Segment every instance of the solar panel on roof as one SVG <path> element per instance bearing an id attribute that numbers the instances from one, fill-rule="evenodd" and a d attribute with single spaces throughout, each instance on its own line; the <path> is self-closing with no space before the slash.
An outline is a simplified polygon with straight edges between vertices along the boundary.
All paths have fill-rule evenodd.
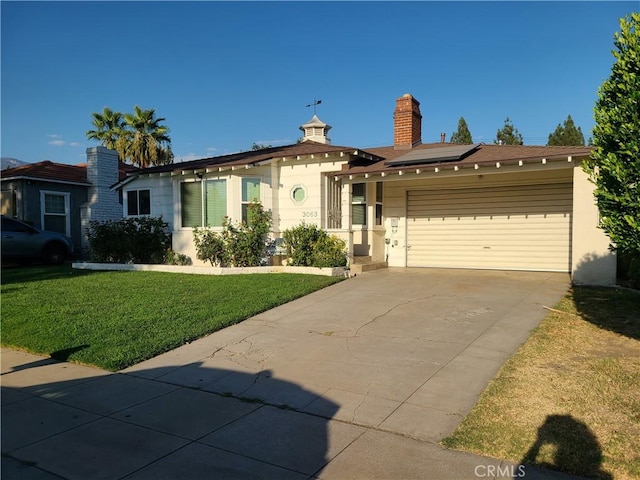
<path id="1" fill-rule="evenodd" d="M 472 145 L 459 145 L 427 149 L 414 150 L 395 159 L 385 162 L 385 165 L 390 167 L 397 166 L 415 165 L 442 162 L 455 161 L 462 159 L 477 149 L 481 144 L 474 144 Z"/>

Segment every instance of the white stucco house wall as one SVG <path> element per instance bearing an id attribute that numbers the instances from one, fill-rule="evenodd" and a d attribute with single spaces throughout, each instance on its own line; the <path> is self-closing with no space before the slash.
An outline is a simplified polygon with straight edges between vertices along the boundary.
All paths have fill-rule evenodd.
<path id="1" fill-rule="evenodd" d="M 173 250 L 190 256 L 198 264 L 193 243 L 193 227 L 208 225 L 219 229 L 225 215 L 238 222 L 244 218 L 247 202 L 258 200 L 273 213 L 273 238 L 279 237 L 282 231 L 304 222 L 315 224 L 346 240 L 351 258 L 362 256 L 396 267 L 432 267 L 570 272 L 574 284 L 614 284 L 616 279 L 616 257 L 609 250 L 609 239 L 598 227 L 599 218 L 593 195 L 593 186 L 580 166 L 590 153 L 589 147 L 552 147 L 492 145 L 458 145 L 442 143 L 422 144 L 419 101 L 407 94 L 397 99 L 394 114 L 394 145 L 363 150 L 353 147 L 332 145 L 327 134 L 331 127 L 315 116 L 299 128 L 304 132 L 301 143 L 138 170 L 112 188 L 122 190 L 124 216 L 144 215 L 163 216 L 173 233 Z"/>

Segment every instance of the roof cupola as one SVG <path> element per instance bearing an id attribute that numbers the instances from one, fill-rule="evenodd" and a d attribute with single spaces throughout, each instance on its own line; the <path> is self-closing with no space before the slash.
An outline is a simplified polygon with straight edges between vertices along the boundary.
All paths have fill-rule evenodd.
<path id="1" fill-rule="evenodd" d="M 302 142 L 311 141 L 317 142 L 318 143 L 329 144 L 332 142 L 328 137 L 328 131 L 333 127 L 323 122 L 314 114 L 310 121 L 299 127 L 304 133 L 302 140 Z"/>

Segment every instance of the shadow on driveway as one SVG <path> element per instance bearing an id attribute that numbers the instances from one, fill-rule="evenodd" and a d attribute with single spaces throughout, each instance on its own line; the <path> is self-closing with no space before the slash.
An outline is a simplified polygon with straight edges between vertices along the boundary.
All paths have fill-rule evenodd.
<path id="1" fill-rule="evenodd" d="M 8 478 L 30 478 L 48 473 L 71 479 L 114 478 L 150 479 L 175 478 L 308 478 L 319 473 L 331 458 L 361 435 L 364 430 L 356 426 L 336 424 L 329 433 L 329 418 L 306 414 L 248 399 L 239 399 L 124 374 L 116 374 L 45 359 L 2 367 L 2 436 L 3 474 Z M 268 371 L 251 374 L 202 367 L 201 375 L 251 385 L 260 377 L 271 376 Z M 297 385 L 272 378 L 273 387 L 309 397 L 310 401 L 322 402 L 324 412 L 336 412 L 339 406 Z M 144 376 L 155 377 L 159 372 L 145 371 Z"/>

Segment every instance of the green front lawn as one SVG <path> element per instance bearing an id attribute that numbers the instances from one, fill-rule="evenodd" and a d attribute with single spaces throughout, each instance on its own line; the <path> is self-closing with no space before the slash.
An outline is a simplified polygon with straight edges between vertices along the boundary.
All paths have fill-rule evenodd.
<path id="1" fill-rule="evenodd" d="M 217 276 L 178 274 L 157 272 L 95 272 L 74 270 L 69 266 L 2 269 L 2 345 L 58 358 L 97 366 L 114 371 L 122 369 L 230 325 L 339 281 L 331 277 L 294 274 L 268 274 Z"/>

